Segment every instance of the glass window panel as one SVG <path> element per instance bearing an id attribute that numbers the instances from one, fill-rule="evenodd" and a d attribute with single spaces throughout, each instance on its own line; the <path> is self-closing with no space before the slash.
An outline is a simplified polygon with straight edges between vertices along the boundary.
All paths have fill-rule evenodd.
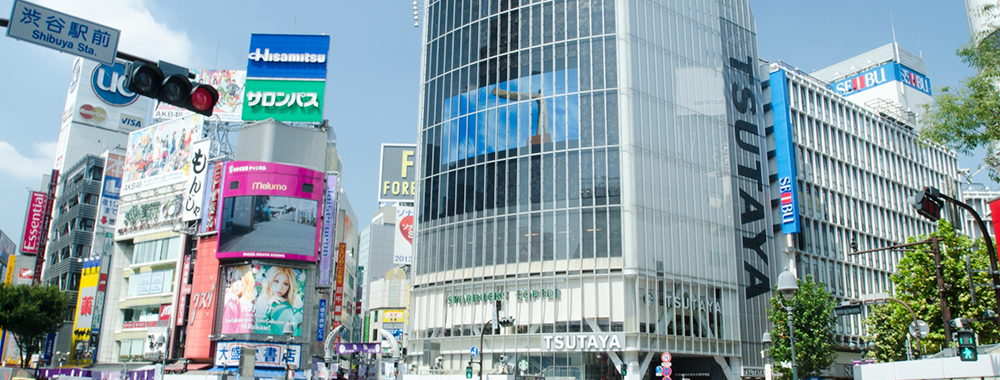
<path id="1" fill-rule="evenodd" d="M 567 193 L 569 203 L 569 207 L 580 207 L 581 187 L 580 182 L 581 178 L 580 171 L 580 151 L 576 150 L 568 151 L 567 182 L 568 180 Z"/>
<path id="2" fill-rule="evenodd" d="M 568 233 L 568 248 L 569 258 L 573 259 L 577 259 L 581 258 L 583 246 L 582 245 L 581 222 L 581 214 L 580 209 L 570 209 L 568 214 L 569 216 L 566 226 Z"/>
<path id="3" fill-rule="evenodd" d="M 530 232 L 524 236 L 528 239 L 530 246 L 530 260 L 533 262 L 537 262 L 541 260 L 542 240 L 542 231 L 541 214 L 537 212 L 531 214 L 530 219 L 531 226 L 530 227 Z"/>
<path id="4" fill-rule="evenodd" d="M 596 248 L 596 257 L 609 257 L 608 244 L 608 226 L 607 215 L 608 213 L 606 208 L 597 208 L 595 214 L 595 223 L 594 228 Z"/>
<path id="5" fill-rule="evenodd" d="M 594 183 L 593 158 L 593 154 L 591 150 L 581 150 L 581 172 L 580 176 L 581 180 L 581 197 L 583 202 L 583 206 L 592 206 L 594 203 Z"/>
<path id="6" fill-rule="evenodd" d="M 554 259 L 566 259 L 568 251 L 568 235 L 567 214 L 567 210 L 557 210 L 555 213 L 555 224 L 553 228 L 554 235 Z"/>
<path id="7" fill-rule="evenodd" d="M 582 224 L 583 235 L 582 244 L 583 258 L 594 258 L 595 256 L 594 246 L 595 236 L 595 232 L 594 209 L 590 208 L 584 208 L 582 214 Z"/>
<path id="8" fill-rule="evenodd" d="M 614 207 L 610 208 L 608 226 L 610 244 L 609 249 L 611 257 L 622 257 L 622 252 L 621 243 L 622 238 L 621 233 L 622 229 L 621 212 L 621 207 Z"/>
<path id="9" fill-rule="evenodd" d="M 607 156 L 606 151 L 603 147 L 599 149 L 595 149 L 594 160 L 594 189 L 595 195 L 594 199 L 596 205 L 607 205 L 607 173 L 606 169 L 607 165 Z"/>

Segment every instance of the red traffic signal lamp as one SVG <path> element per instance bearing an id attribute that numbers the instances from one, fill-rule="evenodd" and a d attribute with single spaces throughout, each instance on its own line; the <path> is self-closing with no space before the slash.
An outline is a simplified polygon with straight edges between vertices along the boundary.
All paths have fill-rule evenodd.
<path id="1" fill-rule="evenodd" d="M 211 116 L 219 98 L 218 91 L 212 86 L 205 84 L 191 83 L 186 74 L 188 69 L 160 61 L 158 65 L 140 62 L 134 62 L 128 70 L 126 82 L 128 90 L 147 97 L 154 98 L 166 103 L 206 116 Z"/>
<path id="2" fill-rule="evenodd" d="M 932 221 L 936 221 L 940 219 L 940 212 L 944 202 L 939 198 L 940 194 L 937 188 L 931 187 L 925 187 L 924 189 L 916 193 L 910 201 L 911 204 L 917 212 L 919 214 Z"/>

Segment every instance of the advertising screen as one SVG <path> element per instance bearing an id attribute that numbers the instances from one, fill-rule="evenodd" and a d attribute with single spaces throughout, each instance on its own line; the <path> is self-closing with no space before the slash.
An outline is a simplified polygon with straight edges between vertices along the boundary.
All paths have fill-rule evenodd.
<path id="1" fill-rule="evenodd" d="M 120 195 L 125 195 L 157 187 L 184 182 L 189 174 L 193 142 L 203 139 L 202 127 L 203 117 L 197 113 L 186 117 L 156 124 L 129 134 L 123 181 Z"/>
<path id="2" fill-rule="evenodd" d="M 292 323 L 294 327 L 294 336 L 301 336 L 303 311 L 303 297 L 305 290 L 306 273 L 304 270 L 278 266 L 256 264 L 234 266 L 225 268 L 226 281 L 222 333 L 227 334 L 254 333 L 259 334 L 278 335 L 283 334 L 286 323 Z"/>
<path id="3" fill-rule="evenodd" d="M 265 258 L 315 261 L 321 234 L 321 201 L 324 195 L 324 173 L 295 166 L 265 162 L 235 161 L 227 164 L 219 218 L 219 246 L 217 258 Z"/>
<path id="4" fill-rule="evenodd" d="M 563 94 L 577 92 L 578 68 L 564 70 L 539 74 L 478 88 L 446 99 L 443 105 L 443 114 L 445 130 L 440 163 L 444 165 L 477 156 L 526 146 L 552 143 L 561 144 L 580 139 L 579 96 Z"/>

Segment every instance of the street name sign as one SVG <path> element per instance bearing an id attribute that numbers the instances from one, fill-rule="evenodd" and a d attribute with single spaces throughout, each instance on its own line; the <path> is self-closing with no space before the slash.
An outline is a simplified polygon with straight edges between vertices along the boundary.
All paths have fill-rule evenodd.
<path id="1" fill-rule="evenodd" d="M 69 15 L 22 0 L 14 0 L 13 7 L 7 30 L 7 36 L 63 52 L 114 66 L 120 34 L 120 30 Z"/>

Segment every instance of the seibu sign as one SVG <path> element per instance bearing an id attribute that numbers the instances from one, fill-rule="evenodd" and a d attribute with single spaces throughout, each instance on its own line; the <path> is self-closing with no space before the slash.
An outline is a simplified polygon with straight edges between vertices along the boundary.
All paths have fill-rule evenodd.
<path id="1" fill-rule="evenodd" d="M 21 244 L 21 252 L 25 253 L 38 254 L 38 248 L 46 206 L 47 195 L 43 192 L 32 192 L 29 198 L 28 213 Z"/>

